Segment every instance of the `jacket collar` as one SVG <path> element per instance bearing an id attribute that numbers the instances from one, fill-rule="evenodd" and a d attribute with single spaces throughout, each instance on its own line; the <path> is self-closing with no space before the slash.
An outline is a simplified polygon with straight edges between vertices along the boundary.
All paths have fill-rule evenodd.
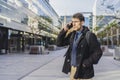
<path id="1" fill-rule="evenodd" d="M 88 27 L 84 26 L 83 27 L 82 33 L 85 34 L 86 34 L 87 31 L 89 31 Z"/>
<path id="2" fill-rule="evenodd" d="M 89 29 L 85 26 L 83 26 L 83 29 L 81 33 L 82 33 L 81 37 L 80 37 L 79 41 L 81 41 L 82 37 L 83 39 L 87 31 L 89 31 Z M 71 39 L 69 40 L 73 41 L 76 33 L 76 31 L 73 31 L 71 37 Z"/>

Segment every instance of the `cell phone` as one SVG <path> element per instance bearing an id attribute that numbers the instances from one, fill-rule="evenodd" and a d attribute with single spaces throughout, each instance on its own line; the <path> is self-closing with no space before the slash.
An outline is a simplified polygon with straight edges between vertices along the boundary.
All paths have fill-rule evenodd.
<path id="1" fill-rule="evenodd" d="M 67 28 L 69 29 L 73 27 L 73 24 L 71 23 L 69 24 L 67 24 Z"/>

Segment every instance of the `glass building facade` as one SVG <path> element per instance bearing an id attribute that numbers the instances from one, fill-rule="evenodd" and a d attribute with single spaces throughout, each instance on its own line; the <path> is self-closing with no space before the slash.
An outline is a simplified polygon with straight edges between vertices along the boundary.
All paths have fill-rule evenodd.
<path id="1" fill-rule="evenodd" d="M 120 23 L 119 25 L 120 21 L 120 0 L 97 0 L 96 5 L 96 11 L 95 9 L 96 13 L 95 11 L 96 15 L 96 27 L 94 28 L 96 32 L 97 36 L 98 34 L 99 39 L 103 45 L 107 45 L 112 47 L 116 46 L 120 46 Z"/>
<path id="2" fill-rule="evenodd" d="M 5 53 L 12 52 L 25 51 L 26 45 L 33 45 L 37 44 L 46 46 L 46 45 L 50 44 L 50 41 L 55 39 L 59 31 L 60 25 L 61 27 L 61 22 L 58 15 L 57 14 L 54 10 L 49 3 L 49 0 L 0 0 L 0 45 L 0 52 Z"/>

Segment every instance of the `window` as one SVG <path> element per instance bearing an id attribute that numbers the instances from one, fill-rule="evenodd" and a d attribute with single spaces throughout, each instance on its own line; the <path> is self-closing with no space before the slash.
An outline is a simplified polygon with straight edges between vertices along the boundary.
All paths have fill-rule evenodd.
<path id="1" fill-rule="evenodd" d="M 0 14 L 2 11 L 1 6 L 0 8 Z"/>
<path id="2" fill-rule="evenodd" d="M 7 0 L 2 0 L 5 2 L 7 2 Z"/>

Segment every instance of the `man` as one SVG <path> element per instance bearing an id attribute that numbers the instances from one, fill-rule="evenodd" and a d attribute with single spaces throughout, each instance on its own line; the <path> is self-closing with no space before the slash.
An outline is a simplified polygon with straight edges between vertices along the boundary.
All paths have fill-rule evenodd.
<path id="1" fill-rule="evenodd" d="M 91 80 L 94 75 L 94 73 L 93 64 L 97 64 L 99 60 L 102 55 L 102 50 L 101 50 L 99 42 L 97 40 L 96 36 L 92 32 L 91 33 L 87 27 L 83 26 L 84 22 L 84 17 L 81 13 L 78 13 L 74 14 L 72 18 L 72 22 L 66 25 L 60 32 L 57 39 L 57 45 L 60 46 L 64 46 L 69 45 L 69 47 L 65 55 L 65 61 L 63 66 L 63 70 L 62 71 L 67 74 L 68 73 L 70 72 L 70 80 Z M 87 34 L 90 35 L 86 37 Z"/>

